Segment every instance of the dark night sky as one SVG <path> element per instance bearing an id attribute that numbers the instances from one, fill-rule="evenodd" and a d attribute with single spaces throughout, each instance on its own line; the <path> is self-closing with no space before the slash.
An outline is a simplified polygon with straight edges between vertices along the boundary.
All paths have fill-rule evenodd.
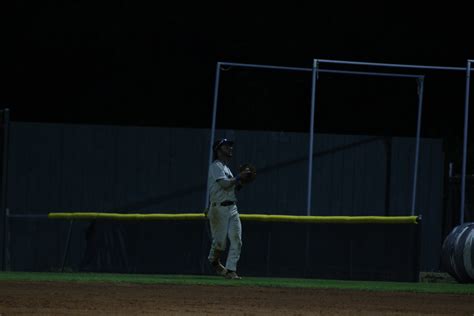
<path id="1" fill-rule="evenodd" d="M 193 127 L 210 128 L 215 65 L 219 61 L 310 67 L 314 58 L 464 67 L 468 58 L 474 58 L 474 44 L 466 40 L 468 21 L 442 7 L 437 13 L 415 12 L 410 8 L 407 16 L 402 9 L 383 7 L 367 10 L 354 5 L 342 9 L 340 4 L 320 6 L 314 9 L 281 7 L 278 13 L 252 8 L 231 8 L 215 11 L 189 8 L 185 11 L 165 9 L 162 3 L 133 9 L 128 1 L 100 2 L 90 6 L 77 1 L 67 1 L 60 4 L 45 4 L 32 7 L 19 1 L 2 22 L 2 42 L 0 106 L 11 108 L 13 120 L 26 121 Z M 414 136 L 417 95 L 415 82 L 396 79 L 374 79 L 321 75 L 316 116 L 317 131 L 345 133 L 388 133 Z M 218 114 L 218 126 L 223 128 L 304 131 L 308 131 L 310 92 L 310 74 L 232 69 L 222 72 L 221 109 Z M 425 92 L 424 135 L 439 136 L 458 133 L 462 117 L 465 78 L 463 73 L 427 73 Z"/>

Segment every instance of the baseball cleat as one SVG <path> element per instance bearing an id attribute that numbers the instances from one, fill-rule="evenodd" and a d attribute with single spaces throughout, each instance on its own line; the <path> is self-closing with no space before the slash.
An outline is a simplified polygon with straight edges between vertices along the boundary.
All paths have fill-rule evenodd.
<path id="1" fill-rule="evenodd" d="M 225 278 L 228 279 L 240 280 L 242 278 L 235 273 L 237 272 L 231 271 L 227 271 L 226 275 L 225 273 Z"/>
<path id="2" fill-rule="evenodd" d="M 221 261 L 214 261 L 216 262 L 211 262 L 211 266 L 212 265 L 214 269 L 216 274 L 221 276 L 225 276 L 227 273 L 227 269 L 219 262 Z"/>

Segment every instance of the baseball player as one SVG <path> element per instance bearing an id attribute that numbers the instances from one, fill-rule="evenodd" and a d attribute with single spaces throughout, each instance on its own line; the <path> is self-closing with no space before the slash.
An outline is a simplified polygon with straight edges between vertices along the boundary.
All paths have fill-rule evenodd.
<path id="1" fill-rule="evenodd" d="M 234 142 L 226 139 L 219 139 L 213 145 L 213 151 L 214 159 L 209 168 L 208 183 L 210 198 L 210 203 L 208 209 L 206 210 L 210 225 L 212 237 L 212 243 L 208 258 L 212 266 L 217 274 L 229 279 L 242 279 L 236 274 L 238 259 L 239 261 L 242 245 L 241 230 L 242 232 L 241 223 L 236 203 L 236 193 L 242 186 L 242 178 L 248 178 L 248 171 L 242 171 L 235 178 L 227 165 L 232 157 Z M 225 267 L 220 263 L 220 257 L 225 250 L 227 245 L 227 238 L 229 239 L 230 245 Z"/>

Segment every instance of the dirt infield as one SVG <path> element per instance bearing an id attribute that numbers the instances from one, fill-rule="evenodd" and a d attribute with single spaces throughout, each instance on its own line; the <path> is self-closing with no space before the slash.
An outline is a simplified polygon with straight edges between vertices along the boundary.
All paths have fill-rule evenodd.
<path id="1" fill-rule="evenodd" d="M 174 315 L 345 315 L 474 315 L 474 297 L 470 295 L 432 294 L 344 291 L 336 290 L 217 286 L 151 285 L 133 284 L 61 282 L 19 282 L 1 281 L 0 286 L 0 315 L 111 315 L 135 315 L 139 314 Z"/>

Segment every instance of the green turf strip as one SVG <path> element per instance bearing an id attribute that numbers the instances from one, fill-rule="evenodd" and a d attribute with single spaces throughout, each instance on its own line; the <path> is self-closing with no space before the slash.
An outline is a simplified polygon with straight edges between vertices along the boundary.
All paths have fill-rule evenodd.
<path id="1" fill-rule="evenodd" d="M 474 284 L 440 283 L 428 283 L 422 282 L 418 283 L 402 282 L 355 281 L 308 279 L 272 278 L 243 277 L 243 280 L 227 280 L 221 277 L 213 276 L 191 275 L 162 275 L 128 274 L 92 273 L 60 273 L 46 272 L 42 273 L 36 272 L 0 272 L 0 287 L 2 281 L 58 281 L 67 282 L 71 281 L 80 282 L 100 282 L 123 283 L 148 284 L 169 284 L 192 285 L 204 285 L 213 286 L 217 285 L 234 286 L 281 287 L 298 288 L 331 289 L 338 289 L 372 291 L 386 291 L 409 292 L 432 293 L 469 294 L 474 295 Z"/>

